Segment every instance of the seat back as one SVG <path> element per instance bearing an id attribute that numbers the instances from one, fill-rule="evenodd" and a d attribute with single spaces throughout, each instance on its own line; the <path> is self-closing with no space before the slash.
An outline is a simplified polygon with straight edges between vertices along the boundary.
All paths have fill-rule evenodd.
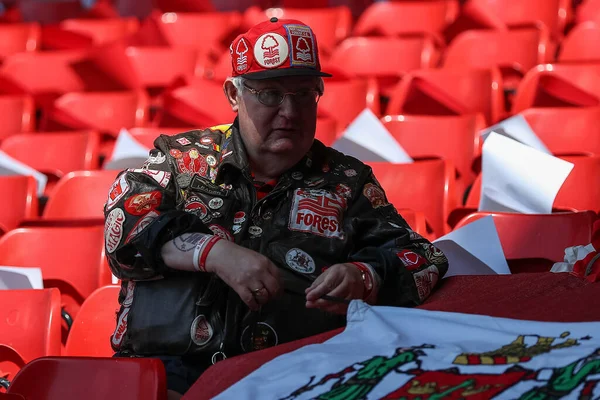
<path id="1" fill-rule="evenodd" d="M 22 52 L 32 52 L 38 50 L 40 37 L 40 26 L 36 23 L 19 23 L 17 24 L 4 24 L 0 25 L 0 37 L 2 37 L 2 41 L 0 43 L 0 57 L 3 57 Z"/>
<path id="2" fill-rule="evenodd" d="M 578 25 L 574 27 L 561 43 L 560 53 L 558 57 L 559 62 L 600 62 L 600 20 L 597 22 L 589 22 Z"/>
<path id="3" fill-rule="evenodd" d="M 315 135 L 315 139 L 319 140 L 327 146 L 331 146 L 336 139 L 338 135 L 337 124 L 335 120 L 330 118 L 317 118 L 316 131 Z"/>
<path id="4" fill-rule="evenodd" d="M 449 229 L 445 223 L 449 213 L 457 204 L 455 192 L 455 175 L 454 168 L 449 161 L 439 160 L 416 161 L 410 164 L 395 164 L 379 162 L 369 162 L 375 176 L 385 191 L 388 201 L 398 209 L 410 209 L 423 213 L 436 236 L 443 236 Z"/>
<path id="5" fill-rule="evenodd" d="M 343 130 L 366 108 L 371 109 L 375 115 L 379 115 L 380 111 L 378 88 L 374 81 L 359 79 L 353 79 L 351 80 L 332 80 L 325 83 L 325 92 L 318 104 L 318 116 L 335 119 L 339 130 Z"/>
<path id="6" fill-rule="evenodd" d="M 196 129 L 190 126 L 189 128 L 154 128 L 156 127 L 148 128 L 133 128 L 129 130 L 130 135 L 141 144 L 150 149 L 154 148 L 154 143 L 155 139 L 162 135 L 175 135 L 189 130 Z"/>
<path id="7" fill-rule="evenodd" d="M 102 287 L 94 291 L 85 301 L 81 307 L 72 325 L 67 341 L 65 351 L 66 356 L 111 357 L 114 353 L 110 344 L 110 337 L 115 329 L 116 321 L 116 314 L 119 309 L 118 299 L 120 287 L 111 285 Z"/>
<path id="8" fill-rule="evenodd" d="M 190 48 L 145 47 L 127 47 L 126 54 L 141 82 L 146 87 L 166 87 L 170 85 L 179 78 L 190 79 L 194 76 L 199 60 L 198 52 L 194 49 Z"/>
<path id="9" fill-rule="evenodd" d="M 87 37 L 91 38 L 94 45 L 100 45 L 116 41 L 125 38 L 134 33 L 139 29 L 139 23 L 137 19 L 133 18 L 104 18 L 102 19 L 68 19 L 60 22 L 59 27 L 63 30 L 77 33 Z"/>
<path id="10" fill-rule="evenodd" d="M 76 171 L 67 174 L 59 181 L 51 192 L 43 214 L 43 219 L 85 219 L 104 218 L 103 210 L 110 188 L 116 177 L 117 171 Z"/>
<path id="11" fill-rule="evenodd" d="M 164 366 L 161 360 L 154 358 L 102 358 L 80 357 L 45 357 L 34 361 L 25 366 L 15 378 L 8 392 L 19 394 L 27 399 L 46 400 L 71 399 L 101 400 L 105 399 L 118 400 L 140 399 L 155 400 L 167 400 L 166 377 Z"/>
<path id="12" fill-rule="evenodd" d="M 0 191 L 3 193 L 10 193 L 10 195 L 0 197 L 0 235 L 7 232 L 12 229 L 16 228 L 22 220 L 36 218 L 38 214 L 38 208 L 37 187 L 36 180 L 31 176 L 0 176 Z"/>
<path id="13" fill-rule="evenodd" d="M 8 137 L 17 133 L 32 131 L 35 125 L 35 115 L 34 102 L 32 98 L 28 96 L 7 96 L 0 95 L 0 118 L 2 119 L 2 123 L 0 126 L 0 142 L 1 142 Z"/>
<path id="14" fill-rule="evenodd" d="M 41 356 L 59 356 L 61 351 L 61 321 L 60 312 L 61 306 L 60 291 L 54 288 L 39 290 L 0 290 L 0 339 L 0 370 L 4 376 L 8 373 L 8 379 L 12 381 L 18 370 L 31 361 Z"/>
<path id="15" fill-rule="evenodd" d="M 417 71 L 407 74 L 396 87 L 392 93 L 387 114 L 447 115 L 456 115 L 482 113 L 490 125 L 501 119 L 504 113 L 504 102 L 502 78 L 498 68 L 490 69 L 436 69 Z"/>

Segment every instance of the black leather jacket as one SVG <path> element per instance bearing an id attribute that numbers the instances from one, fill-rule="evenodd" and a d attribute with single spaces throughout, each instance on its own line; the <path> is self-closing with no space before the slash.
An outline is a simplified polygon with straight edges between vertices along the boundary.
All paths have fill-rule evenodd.
<path id="1" fill-rule="evenodd" d="M 381 278 L 377 304 L 397 306 L 417 306 L 428 296 L 447 270 L 447 261 L 444 255 L 428 241 L 412 231 L 393 206 L 388 203 L 370 168 L 356 159 L 342 154 L 315 141 L 309 153 L 295 166 L 280 177 L 274 189 L 262 201 L 257 199 L 240 133 L 235 123 L 201 131 L 197 130 L 171 136 L 161 135 L 155 142 L 149 158 L 141 169 L 126 170 L 121 173 L 111 189 L 105 209 L 106 222 L 105 231 L 106 251 L 112 271 L 122 282 L 117 327 L 111 339 L 115 351 L 137 355 L 211 355 L 221 351 L 229 356 L 293 340 L 342 326 L 345 318 L 305 307 L 304 289 L 327 267 L 336 263 L 355 261 L 368 263 Z M 164 265 L 160 253 L 163 244 L 186 232 L 213 233 L 265 255 L 281 269 L 285 283 L 285 296 L 262 307 L 260 312 L 250 312 L 234 291 L 228 288 L 216 275 L 174 270 Z"/>

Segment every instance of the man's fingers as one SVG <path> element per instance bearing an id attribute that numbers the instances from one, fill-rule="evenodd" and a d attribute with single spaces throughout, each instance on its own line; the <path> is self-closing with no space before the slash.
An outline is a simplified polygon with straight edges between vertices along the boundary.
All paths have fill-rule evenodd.
<path id="1" fill-rule="evenodd" d="M 260 306 L 255 297 L 255 296 L 249 288 L 244 288 L 246 289 L 240 290 L 238 294 L 242 300 L 252 311 L 257 311 L 260 307 Z"/>
<path id="2" fill-rule="evenodd" d="M 275 298 L 279 296 L 282 291 L 282 287 L 278 279 L 269 274 L 264 274 L 262 281 L 264 285 L 265 291 L 269 299 Z"/>

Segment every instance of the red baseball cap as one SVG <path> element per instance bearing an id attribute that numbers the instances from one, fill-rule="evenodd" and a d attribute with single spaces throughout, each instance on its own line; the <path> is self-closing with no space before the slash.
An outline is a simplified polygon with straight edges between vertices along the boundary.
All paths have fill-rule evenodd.
<path id="1" fill-rule="evenodd" d="M 284 19 L 274 17 L 267 21 L 257 24 L 247 32 L 238 36 L 231 44 L 230 49 L 232 64 L 232 77 L 241 76 L 250 79 L 265 79 L 286 76 L 311 76 L 332 77 L 327 73 L 321 72 L 316 37 L 310 27 L 298 20 Z"/>

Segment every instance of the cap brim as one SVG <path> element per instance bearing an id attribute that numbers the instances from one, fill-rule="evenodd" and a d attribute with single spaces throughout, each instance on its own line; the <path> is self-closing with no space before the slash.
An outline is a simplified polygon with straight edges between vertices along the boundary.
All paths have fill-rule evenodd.
<path id="1" fill-rule="evenodd" d="M 241 75 L 242 77 L 253 80 L 257 80 L 275 78 L 289 76 L 309 76 L 328 77 L 332 77 L 332 75 L 324 72 L 318 71 L 314 69 L 304 68 L 287 68 L 283 69 L 275 69 L 256 72 L 249 73 Z"/>

